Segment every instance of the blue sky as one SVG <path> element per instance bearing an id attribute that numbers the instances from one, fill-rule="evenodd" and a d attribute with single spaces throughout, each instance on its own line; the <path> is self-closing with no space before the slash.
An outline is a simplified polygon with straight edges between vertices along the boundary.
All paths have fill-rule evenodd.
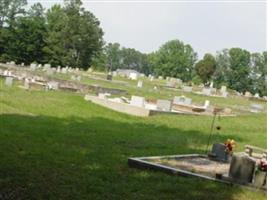
<path id="1" fill-rule="evenodd" d="M 198 53 L 200 58 L 207 52 L 215 54 L 217 50 L 222 50 L 223 48 L 240 47 L 248 50 L 252 52 L 261 52 L 267 49 L 267 1 L 261 1 L 191 1 L 122 1 L 107 1 L 87 1 L 83 0 L 83 6 L 90 11 L 98 18 L 105 33 L 104 38 L 107 42 L 119 42 L 122 46 L 135 48 L 140 51 L 147 53 L 157 50 L 164 42 L 173 39 L 179 39 L 191 45 Z M 30 5 L 37 2 L 41 2 L 44 7 L 48 8 L 55 3 L 62 3 L 62 0 L 45 0 L 41 1 L 27 0 Z"/>

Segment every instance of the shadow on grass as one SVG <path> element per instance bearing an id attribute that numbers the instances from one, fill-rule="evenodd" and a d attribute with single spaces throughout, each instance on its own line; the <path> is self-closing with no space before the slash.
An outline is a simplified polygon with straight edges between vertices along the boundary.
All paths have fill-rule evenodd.
<path id="1" fill-rule="evenodd" d="M 187 131 L 161 126 L 138 122 L 122 122 L 105 118 L 58 118 L 46 116 L 8 115 L 0 115 L 0 155 L 1 159 L 0 170 L 0 199 L 211 199 L 233 199 L 233 194 L 243 192 L 240 188 L 227 186 L 203 180 L 173 176 L 158 172 L 137 170 L 129 168 L 127 164 L 128 157 L 149 156 L 189 153 L 203 153 L 203 147 L 206 143 L 208 135 L 196 130 Z M 218 136 L 221 141 L 233 135 Z"/>

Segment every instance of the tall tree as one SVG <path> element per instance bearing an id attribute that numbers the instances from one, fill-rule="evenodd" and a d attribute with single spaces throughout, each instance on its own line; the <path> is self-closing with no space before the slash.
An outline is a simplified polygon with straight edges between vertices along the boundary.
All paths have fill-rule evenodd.
<path id="1" fill-rule="evenodd" d="M 195 68 L 197 73 L 201 79 L 204 84 L 206 84 L 210 82 L 211 78 L 215 71 L 216 67 L 216 61 L 214 57 L 210 54 L 205 54 L 203 59 L 196 63 Z"/>
<path id="2" fill-rule="evenodd" d="M 259 53 L 255 53 L 251 54 L 251 63 L 250 67 L 251 67 L 250 73 L 250 77 L 252 80 L 252 89 L 254 93 L 258 93 L 263 96 L 263 95 L 267 94 L 267 56 L 267 52 L 265 52 L 261 54 Z"/>
<path id="3" fill-rule="evenodd" d="M 179 78 L 183 80 L 184 81 L 188 81 L 192 79 L 192 75 L 193 67 L 197 57 L 197 54 L 196 54 L 191 46 L 182 42 L 178 40 L 172 40 L 167 42 L 162 46 L 160 48 L 157 52 L 155 52 L 152 62 L 154 71 L 157 75 L 170 76 Z"/>
<path id="4" fill-rule="evenodd" d="M 229 86 L 233 89 L 234 89 L 240 92 L 244 92 L 247 90 L 251 90 L 251 79 L 249 78 L 250 70 L 250 53 L 247 51 L 243 49 L 237 48 L 232 48 L 229 50 L 230 62 L 230 68 L 227 75 L 228 77 Z"/>
<path id="5" fill-rule="evenodd" d="M 17 16 L 21 14 L 24 14 L 25 12 L 24 6 L 28 5 L 27 4 L 27 0 L 0 0 L 0 28 L 2 28 L 4 26 L 12 26 Z"/>
<path id="6" fill-rule="evenodd" d="M 75 67 L 87 68 L 92 64 L 92 59 L 101 49 L 103 45 L 103 32 L 100 27 L 100 23 L 96 17 L 93 14 L 81 7 L 82 3 L 80 0 L 64 0 L 64 7 L 56 6 L 52 7 L 48 12 L 47 16 L 48 22 L 48 29 L 47 46 L 45 49 L 52 64 L 52 65 L 56 64 L 67 65 Z"/>
<path id="7" fill-rule="evenodd" d="M 64 34 L 62 30 L 66 27 L 67 16 L 63 9 L 60 5 L 55 4 L 55 5 L 50 8 L 47 12 L 46 16 L 47 20 L 47 37 L 45 38 L 46 46 L 44 47 L 45 57 L 46 62 L 51 64 L 52 66 L 56 66 L 60 65 L 65 66 L 66 62 L 65 61 L 66 52 L 65 51 L 65 45 Z"/>
<path id="8" fill-rule="evenodd" d="M 8 48 L 7 52 L 9 60 L 13 60 L 17 62 L 23 62 L 28 64 L 34 61 L 38 62 L 43 63 L 43 49 L 45 45 L 44 39 L 46 32 L 46 25 L 44 15 L 44 9 L 40 3 L 37 3 L 32 6 L 28 13 L 25 17 L 20 17 L 18 18 L 14 27 L 11 31 L 11 37 L 8 43 Z"/>

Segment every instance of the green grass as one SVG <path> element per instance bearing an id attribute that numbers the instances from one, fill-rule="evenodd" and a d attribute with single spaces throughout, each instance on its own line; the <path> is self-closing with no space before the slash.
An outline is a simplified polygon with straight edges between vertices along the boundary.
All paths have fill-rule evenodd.
<path id="1" fill-rule="evenodd" d="M 149 118 L 138 118 L 112 111 L 83 100 L 83 96 L 77 94 L 62 92 L 25 91 L 16 87 L 7 88 L 1 84 L 0 92 L 0 199 L 111 199 L 191 199 L 225 199 L 234 200 L 255 199 L 260 200 L 266 199 L 266 194 L 259 191 L 252 191 L 239 187 L 232 187 L 208 181 L 169 175 L 165 173 L 128 168 L 127 161 L 128 157 L 167 155 L 190 153 L 204 153 L 212 118 L 211 117 L 167 115 L 154 116 Z M 267 148 L 267 113 L 263 114 L 253 114 L 221 119 L 215 124 L 221 126 L 222 130 L 214 135 L 213 142 L 219 142 L 229 138 L 234 138 L 238 142 L 237 151 L 243 150 L 245 144 L 249 144 Z M 217 104 L 234 105 L 237 100 L 233 99 L 228 100 L 216 98 Z M 164 97 L 167 92 L 163 91 L 159 95 L 155 92 L 147 93 L 145 89 L 139 91 L 155 97 Z M 240 99 L 242 104 L 248 104 L 247 100 Z M 133 86 L 130 92 L 137 91 Z M 129 85 L 136 85 L 133 81 Z"/>

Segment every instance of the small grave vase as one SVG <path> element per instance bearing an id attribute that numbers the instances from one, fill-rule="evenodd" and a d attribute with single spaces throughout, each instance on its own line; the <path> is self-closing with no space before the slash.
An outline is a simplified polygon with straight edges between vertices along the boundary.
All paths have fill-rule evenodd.
<path id="1" fill-rule="evenodd" d="M 260 188 L 266 188 L 267 190 L 267 172 L 258 170 L 256 170 L 254 178 L 254 183 L 255 187 Z"/>

